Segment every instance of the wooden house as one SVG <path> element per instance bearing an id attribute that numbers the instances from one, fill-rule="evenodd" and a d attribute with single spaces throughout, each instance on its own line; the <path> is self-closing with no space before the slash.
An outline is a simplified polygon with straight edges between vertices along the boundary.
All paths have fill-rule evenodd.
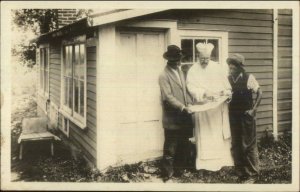
<path id="1" fill-rule="evenodd" d="M 187 10 L 171 9 L 154 10 L 148 9 L 122 9 L 96 14 L 64 26 L 55 31 L 42 35 L 34 40 L 38 44 L 37 55 L 37 63 L 39 67 L 39 88 L 37 100 L 39 113 L 48 116 L 52 125 L 60 130 L 66 139 L 83 152 L 85 158 L 102 170 L 109 166 L 141 161 L 162 156 L 163 135 L 158 75 L 163 69 L 166 63 L 162 56 L 168 44 L 176 44 L 184 50 L 187 56 L 182 62 L 182 69 L 187 71 L 189 67 L 197 58 L 195 51 L 195 43 L 202 41 L 210 42 L 216 45 L 211 58 L 221 65 L 226 65 L 225 61 L 229 53 L 240 53 L 246 57 L 246 70 L 255 75 L 263 91 L 263 98 L 257 114 L 257 129 L 258 135 L 269 131 L 276 138 L 279 133 L 286 130 L 291 130 L 292 104 L 292 10 L 282 9 L 236 9 L 232 10 L 196 9 Z"/>

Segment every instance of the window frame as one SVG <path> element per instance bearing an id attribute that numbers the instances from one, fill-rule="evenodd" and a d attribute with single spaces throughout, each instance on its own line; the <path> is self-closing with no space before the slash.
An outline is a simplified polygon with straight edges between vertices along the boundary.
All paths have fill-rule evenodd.
<path id="1" fill-rule="evenodd" d="M 67 40 L 63 40 L 62 43 L 61 48 L 62 46 L 61 53 L 62 54 L 61 61 L 62 65 L 61 66 L 61 97 L 60 102 L 61 104 L 60 113 L 78 126 L 82 129 L 86 129 L 87 107 L 87 64 L 86 39 L 85 35 L 76 37 Z M 83 108 L 84 112 L 83 111 L 83 116 L 76 112 L 75 111 L 74 106 L 75 108 L 75 83 L 74 85 L 75 79 L 75 73 L 74 75 L 75 69 L 74 70 L 75 64 L 75 54 L 74 50 L 76 45 L 83 45 L 84 49 L 83 70 L 84 68 L 83 74 L 84 80 L 83 78 L 84 90 L 84 101 L 83 99 L 84 104 Z M 72 108 L 71 108 L 64 104 L 65 93 L 64 88 L 64 80 L 65 50 L 64 52 L 66 46 L 71 46 L 72 48 L 72 57 L 71 55 L 72 60 L 71 64 L 72 76 L 71 80 L 72 84 Z M 80 56 L 80 51 L 79 54 Z M 80 96 L 80 91 L 79 94 Z"/>
<path id="2" fill-rule="evenodd" d="M 226 60 L 228 56 L 228 32 L 222 31 L 209 31 L 189 30 L 178 30 L 179 38 L 179 42 L 181 45 L 181 40 L 191 38 L 189 39 L 201 38 L 210 39 L 208 38 L 215 39 L 220 39 L 219 50 L 219 62 L 221 65 L 227 67 Z M 194 64 L 194 60 L 192 63 L 193 64 L 188 64 L 182 63 L 182 65 L 192 65 Z M 194 47 L 193 45 L 193 49 L 194 51 Z"/>
<path id="3" fill-rule="evenodd" d="M 39 95 L 45 98 L 45 99 L 49 99 L 50 91 L 50 51 L 49 44 L 43 44 L 45 45 L 40 45 L 38 49 L 39 49 L 39 90 Z M 43 55 L 43 60 L 41 60 L 42 57 L 42 51 L 40 50 L 45 50 L 46 51 L 47 59 L 46 58 L 47 64 L 47 70 L 43 67 L 43 69 L 41 70 L 42 65 L 44 66 L 45 64 L 45 55 Z M 47 89 L 45 89 L 45 73 L 47 72 L 47 80 L 46 78 L 47 84 Z M 41 87 L 41 75 L 42 75 L 43 79 L 43 87 Z M 43 74 L 40 72 L 43 71 Z M 43 52 L 44 54 L 45 52 L 43 51 Z"/>

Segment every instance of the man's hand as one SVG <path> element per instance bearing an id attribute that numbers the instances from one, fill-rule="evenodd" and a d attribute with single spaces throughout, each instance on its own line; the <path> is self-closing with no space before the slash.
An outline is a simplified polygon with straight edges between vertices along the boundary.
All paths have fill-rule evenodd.
<path id="1" fill-rule="evenodd" d="M 231 90 L 225 90 L 224 93 L 225 96 L 232 96 L 232 94 Z"/>
<path id="2" fill-rule="evenodd" d="M 251 117 L 255 117 L 256 111 L 255 109 L 250 109 L 252 110 L 248 110 L 244 113 L 250 115 Z"/>
<path id="3" fill-rule="evenodd" d="M 186 107 L 182 110 L 189 114 L 195 113 L 190 109 L 190 106 L 187 107 Z"/>

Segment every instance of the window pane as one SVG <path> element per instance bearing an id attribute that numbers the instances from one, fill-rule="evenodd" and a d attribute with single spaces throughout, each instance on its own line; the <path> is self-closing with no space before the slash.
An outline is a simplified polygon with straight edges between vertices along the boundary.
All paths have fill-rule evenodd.
<path id="1" fill-rule="evenodd" d="M 66 46 L 65 52 L 66 50 L 65 58 L 64 73 L 65 76 L 69 76 L 70 70 L 69 72 L 70 66 L 69 68 L 70 62 L 70 58 L 71 60 L 70 53 L 70 49 L 71 51 L 70 46 Z"/>
<path id="2" fill-rule="evenodd" d="M 40 88 L 43 89 L 43 82 L 44 84 L 43 75 L 44 77 L 43 70 L 43 64 L 44 66 L 43 62 L 44 58 L 43 53 L 43 49 L 40 49 Z"/>
<path id="3" fill-rule="evenodd" d="M 84 71 L 85 63 L 85 48 L 84 44 L 81 44 L 80 47 L 80 68 L 79 72 L 80 70 L 80 76 L 79 74 L 80 79 L 84 80 L 84 73 L 85 69 Z"/>
<path id="4" fill-rule="evenodd" d="M 75 45 L 75 50 L 74 55 L 75 53 L 74 58 L 74 72 L 75 78 L 77 78 L 78 80 L 80 73 L 79 75 L 80 71 L 80 62 L 79 58 L 80 60 L 79 55 L 80 57 L 79 53 L 80 55 L 79 50 L 79 45 Z"/>
<path id="5" fill-rule="evenodd" d="M 48 57 L 47 50 L 45 47 L 43 52 L 44 56 L 44 66 L 45 70 L 48 70 Z"/>
<path id="6" fill-rule="evenodd" d="M 40 69 L 40 89 L 43 89 L 43 71 L 44 70 Z"/>
<path id="7" fill-rule="evenodd" d="M 68 87 L 69 91 L 69 96 L 68 94 L 69 98 L 68 97 L 69 101 L 68 105 L 70 109 L 73 109 L 72 105 L 73 107 L 73 96 L 72 98 L 73 94 L 73 90 L 72 79 L 70 78 L 68 78 L 68 83 L 69 83 Z"/>
<path id="8" fill-rule="evenodd" d="M 195 39 L 195 45 L 194 43 L 195 51 L 195 62 L 198 62 L 199 58 L 199 53 L 196 47 L 197 44 L 200 43 L 206 43 L 206 40 L 204 39 Z"/>
<path id="9" fill-rule="evenodd" d="M 191 39 L 182 39 L 181 42 L 181 48 L 183 52 L 184 58 L 182 59 L 182 63 L 192 63 L 193 61 L 193 40 Z"/>
<path id="10" fill-rule="evenodd" d="M 84 85 L 84 81 L 80 81 L 80 106 L 79 104 L 80 108 L 80 115 L 84 117 L 84 90 L 85 92 Z"/>
<path id="11" fill-rule="evenodd" d="M 63 74 L 66 75 L 67 75 L 67 69 L 66 71 L 67 68 L 69 56 L 69 50 L 68 46 L 65 46 L 64 51 L 64 55 L 63 70 Z"/>
<path id="12" fill-rule="evenodd" d="M 72 55 L 73 49 L 72 51 L 72 46 L 67 46 L 69 47 L 68 54 L 68 59 L 67 70 L 67 74 L 70 78 L 72 75 Z"/>
<path id="13" fill-rule="evenodd" d="M 208 43 L 212 43 L 214 45 L 214 49 L 212 51 L 211 56 L 211 60 L 216 61 L 214 62 L 219 62 L 219 40 L 217 39 L 208 39 Z"/>
<path id="14" fill-rule="evenodd" d="M 40 64 L 42 70 L 44 67 L 44 49 L 40 49 Z"/>
<path id="15" fill-rule="evenodd" d="M 68 86 L 68 78 L 66 77 L 64 77 L 64 103 L 63 101 L 64 105 L 66 105 L 67 107 L 68 101 L 68 97 L 69 99 L 68 94 L 69 93 Z"/>
<path id="16" fill-rule="evenodd" d="M 46 70 L 45 72 L 44 75 L 45 73 L 44 80 L 44 86 L 45 84 L 44 90 L 47 94 L 48 90 L 48 73 Z"/>
<path id="17" fill-rule="evenodd" d="M 74 97 L 74 111 L 77 113 L 79 113 L 79 104 L 78 106 L 79 102 L 79 81 L 75 79 L 74 82 L 74 89 L 75 87 L 74 94 L 75 94 Z"/>

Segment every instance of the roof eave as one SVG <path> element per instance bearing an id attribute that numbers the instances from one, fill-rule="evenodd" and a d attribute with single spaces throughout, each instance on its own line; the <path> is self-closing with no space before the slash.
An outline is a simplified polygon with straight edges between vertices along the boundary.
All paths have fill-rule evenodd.
<path id="1" fill-rule="evenodd" d="M 46 41 L 52 38 L 57 38 L 62 37 L 68 35 L 72 33 L 77 33 L 83 32 L 88 28 L 107 24 L 137 17 L 155 13 L 165 11 L 169 9 L 118 9 L 120 10 L 110 11 L 106 13 L 98 14 L 91 15 L 90 17 L 84 18 L 73 23 L 69 25 L 67 25 L 61 28 L 54 31 L 43 34 L 38 37 L 34 39 L 30 40 L 30 43 L 41 43 Z"/>
<path id="2" fill-rule="evenodd" d="M 84 32 L 86 29 L 92 26 L 89 18 L 84 18 L 82 19 L 77 21 L 71 24 L 65 26 L 59 29 L 43 34 L 38 37 L 31 40 L 30 39 L 30 43 L 41 43 L 48 40 L 53 38 L 57 38 L 62 37 L 68 35 L 73 32 L 80 33 Z"/>

